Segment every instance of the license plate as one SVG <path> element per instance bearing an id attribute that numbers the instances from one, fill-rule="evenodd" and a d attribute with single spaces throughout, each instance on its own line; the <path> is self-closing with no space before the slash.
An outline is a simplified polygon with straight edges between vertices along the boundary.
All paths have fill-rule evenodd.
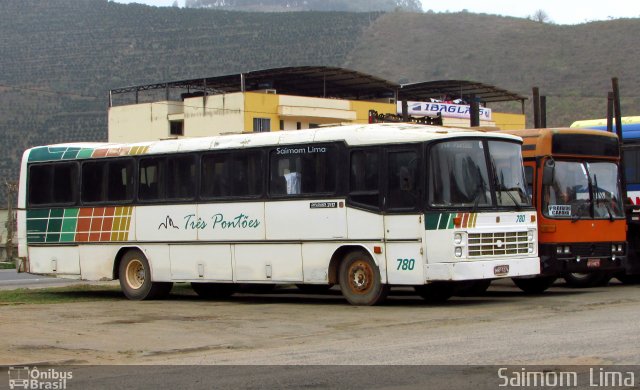
<path id="1" fill-rule="evenodd" d="M 509 272 L 509 265 L 499 265 L 494 267 L 494 275 L 499 276 L 503 275 L 507 275 Z"/>
<path id="2" fill-rule="evenodd" d="M 587 262 L 587 267 L 590 268 L 599 268 L 600 266 L 600 259 L 588 259 Z"/>

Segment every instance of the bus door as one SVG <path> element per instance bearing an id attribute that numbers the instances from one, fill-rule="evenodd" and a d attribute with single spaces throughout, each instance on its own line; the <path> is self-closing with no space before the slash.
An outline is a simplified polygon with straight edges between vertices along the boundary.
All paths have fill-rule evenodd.
<path id="1" fill-rule="evenodd" d="M 424 284 L 423 247 L 422 238 L 424 234 L 424 227 L 423 214 L 420 210 L 422 205 L 422 181 L 423 169 L 420 163 L 420 155 L 418 147 L 398 147 L 387 150 L 386 156 L 386 189 L 384 195 L 384 226 L 386 249 L 386 260 L 387 278 L 389 284 Z"/>

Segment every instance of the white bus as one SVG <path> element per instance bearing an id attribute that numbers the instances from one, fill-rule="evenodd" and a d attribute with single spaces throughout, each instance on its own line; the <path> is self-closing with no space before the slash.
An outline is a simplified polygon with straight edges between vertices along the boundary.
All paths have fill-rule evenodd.
<path id="1" fill-rule="evenodd" d="M 133 144 L 65 144 L 31 148 L 23 154 L 19 191 L 19 251 L 26 272 L 92 280 L 118 280 L 126 297 L 136 300 L 164 297 L 174 282 L 190 282 L 197 293 L 208 298 L 232 295 L 238 284 L 297 284 L 302 287 L 339 285 L 345 298 L 352 304 L 369 305 L 383 301 L 392 285 L 414 286 L 418 294 L 429 300 L 443 300 L 452 295 L 454 282 L 538 275 L 536 215 L 527 192 L 518 137 L 461 129 L 404 124 L 371 124 L 304 130 L 157 141 Z"/>

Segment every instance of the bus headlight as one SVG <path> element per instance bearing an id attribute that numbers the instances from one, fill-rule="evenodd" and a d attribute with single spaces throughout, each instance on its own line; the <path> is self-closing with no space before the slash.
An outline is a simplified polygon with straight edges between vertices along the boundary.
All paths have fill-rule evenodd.
<path id="1" fill-rule="evenodd" d="M 455 233 L 454 236 L 454 241 L 455 245 L 459 245 L 461 244 L 463 239 L 462 234 L 463 233 Z"/>
<path id="2" fill-rule="evenodd" d="M 570 246 L 564 246 L 564 254 L 569 254 L 570 252 Z"/>
<path id="3" fill-rule="evenodd" d="M 527 233 L 527 237 L 528 241 L 533 241 L 534 237 L 534 231 L 532 230 L 528 230 Z"/>
<path id="4" fill-rule="evenodd" d="M 533 243 L 529 243 L 528 246 L 528 253 L 534 253 L 534 245 Z"/>
<path id="5" fill-rule="evenodd" d="M 461 257 L 462 255 L 462 247 L 455 247 L 455 256 L 457 257 Z"/>

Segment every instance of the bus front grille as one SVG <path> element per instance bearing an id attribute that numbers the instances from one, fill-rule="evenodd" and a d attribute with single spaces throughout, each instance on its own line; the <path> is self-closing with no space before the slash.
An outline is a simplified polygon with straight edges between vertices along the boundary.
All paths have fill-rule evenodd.
<path id="1" fill-rule="evenodd" d="M 494 256 L 502 256 L 524 254 L 528 254 L 528 240 L 526 231 L 520 231 L 516 232 L 505 232 L 483 233 L 468 233 L 468 257 Z"/>

